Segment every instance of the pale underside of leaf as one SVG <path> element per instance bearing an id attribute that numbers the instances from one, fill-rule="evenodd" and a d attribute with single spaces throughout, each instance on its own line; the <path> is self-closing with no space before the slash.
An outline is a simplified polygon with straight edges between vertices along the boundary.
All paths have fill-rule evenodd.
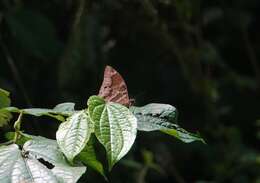
<path id="1" fill-rule="evenodd" d="M 27 114 L 39 117 L 40 116 L 48 116 L 56 119 L 60 121 L 64 121 L 64 116 L 69 116 L 76 112 L 74 108 L 76 104 L 68 102 L 67 103 L 63 103 L 56 105 L 53 109 L 39 108 L 35 108 L 19 109 L 15 107 L 9 107 L 3 108 L 7 111 L 15 113 L 19 113 L 24 112 L 22 113 Z"/>
<path id="2" fill-rule="evenodd" d="M 56 138 L 59 146 L 62 151 L 71 163 L 73 161 L 74 157 L 80 153 L 83 148 L 84 148 L 88 141 L 92 132 L 93 132 L 93 127 L 87 114 L 85 110 L 80 111 L 74 114 L 61 124 L 56 134 Z"/>
<path id="3" fill-rule="evenodd" d="M 167 104 L 148 104 L 148 105 L 141 107 L 131 107 L 130 111 L 131 110 L 137 118 L 138 130 L 143 131 L 160 131 L 175 137 L 180 140 L 186 143 L 189 143 L 195 141 L 200 141 L 204 142 L 204 141 L 198 134 L 194 134 L 187 131 L 180 127 L 179 125 L 175 124 L 177 121 L 177 112 L 175 108 L 174 107 Z"/>
<path id="4" fill-rule="evenodd" d="M 53 173 L 37 160 L 35 159 L 23 158 L 22 153 L 19 149 L 17 145 L 11 145 L 9 146 L 5 146 L 0 148 L 0 174 L 1 182 L 4 183 L 19 183 L 23 182 L 28 183 L 58 183 L 58 181 L 56 177 Z"/>
<path id="5" fill-rule="evenodd" d="M 26 151 L 30 152 L 30 156 L 31 154 L 34 158 L 39 159 L 41 158 L 46 160 L 50 163 L 55 164 L 59 163 L 60 164 L 67 164 L 66 161 L 65 157 L 63 155 L 58 146 L 57 141 L 53 140 L 38 136 L 34 136 L 33 135 L 32 140 L 27 141 L 23 146 L 23 149 Z"/>
<path id="6" fill-rule="evenodd" d="M 70 166 L 67 162 L 65 158 L 60 150 L 56 141 L 55 140 L 51 140 L 43 137 L 35 137 L 31 140 L 25 143 L 23 149 L 27 151 L 32 156 L 37 159 L 43 159 L 48 162 L 54 165 L 54 167 L 52 171 L 55 175 L 56 176 L 59 183 L 73 183 L 77 182 L 77 181 L 86 170 L 86 167 L 79 165 L 81 166 Z"/>
<path id="7" fill-rule="evenodd" d="M 1 146 L 0 149 L 0 177 L 1 183 L 60 183 L 76 183 L 79 178 L 85 171 L 87 167 L 81 166 L 77 166 L 73 167 L 68 164 L 62 154 L 59 150 L 58 146 L 55 140 L 52 140 L 41 137 L 34 137 L 33 140 L 27 141 L 24 145 L 22 152 L 17 145 Z M 55 167 L 51 168 L 48 168 L 39 161 L 40 158 L 47 162 L 52 164 Z"/>

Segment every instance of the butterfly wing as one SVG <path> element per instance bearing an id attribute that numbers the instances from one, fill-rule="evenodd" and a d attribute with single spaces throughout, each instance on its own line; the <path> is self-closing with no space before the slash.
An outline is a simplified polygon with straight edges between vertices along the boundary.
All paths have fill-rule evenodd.
<path id="1" fill-rule="evenodd" d="M 130 103 L 129 97 L 128 94 L 127 86 L 124 80 L 120 74 L 114 69 L 110 66 L 106 66 L 104 74 L 104 77 L 103 82 L 99 91 L 99 96 L 103 97 L 106 101 L 110 102 L 114 102 L 119 103 L 128 107 L 129 107 Z"/>

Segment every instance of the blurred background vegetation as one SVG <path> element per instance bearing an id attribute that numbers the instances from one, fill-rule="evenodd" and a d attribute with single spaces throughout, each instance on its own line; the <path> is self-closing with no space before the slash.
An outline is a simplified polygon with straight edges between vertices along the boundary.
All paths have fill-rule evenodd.
<path id="1" fill-rule="evenodd" d="M 214 1 L 198 0 L 50 0 L 46 1 L 34 0 L 0 0 L 0 87 L 11 92 L 12 106 L 23 107 L 51 107 L 60 102 L 76 102 L 78 108 L 86 107 L 86 101 L 89 96 L 97 93 L 101 84 L 105 65 L 111 65 L 121 73 L 127 82 L 129 93 L 139 106 L 153 102 L 173 104 L 179 111 L 179 124 L 190 131 L 199 131 L 206 140 L 207 146 L 200 143 L 184 144 L 166 135 L 155 133 L 139 133 L 137 141 L 128 156 L 116 166 L 108 176 L 111 183 L 155 183 L 159 182 L 194 183 L 260 183 L 260 155 L 259 150 L 260 131 L 260 27 L 260 0 L 218 0 Z M 28 122 L 24 124 L 24 129 L 33 134 L 54 138 L 58 123 L 52 122 L 48 117 L 39 120 L 28 118 Z M 101 176 L 89 169 L 80 182 L 106 182 Z M 4 132 L 10 131 L 12 126 L 7 126 L 0 132 L 2 141 Z"/>

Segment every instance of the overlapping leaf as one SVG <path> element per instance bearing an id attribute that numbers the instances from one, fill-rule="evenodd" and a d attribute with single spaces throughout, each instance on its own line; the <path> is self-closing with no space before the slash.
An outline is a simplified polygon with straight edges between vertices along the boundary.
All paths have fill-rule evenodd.
<path id="1" fill-rule="evenodd" d="M 38 137 L 25 143 L 22 152 L 17 145 L 1 146 L 0 149 L 0 178 L 2 183 L 10 183 L 8 182 L 17 183 L 25 182 L 28 183 L 75 183 L 85 171 L 87 169 L 82 166 L 73 167 L 68 164 L 62 154 L 59 150 L 56 141 L 48 139 L 42 137 Z M 40 162 L 40 158 L 41 159 L 53 165 L 53 167 L 49 168 L 45 165 Z"/>
<path id="2" fill-rule="evenodd" d="M 136 117 L 138 120 L 138 130 L 143 131 L 154 131 L 158 130 L 168 134 L 175 137 L 180 140 L 187 143 L 195 141 L 200 141 L 204 142 L 204 141 L 199 135 L 188 132 L 176 124 L 177 120 L 177 113 L 176 109 L 172 106 L 167 104 L 160 104 L 152 103 L 154 104 L 149 104 L 142 107 L 131 107 L 130 109 Z"/>
<path id="3" fill-rule="evenodd" d="M 4 126 L 5 125 L 11 120 L 12 116 L 12 114 L 10 112 L 3 109 L 0 109 L 0 127 Z"/>
<path id="4" fill-rule="evenodd" d="M 85 110 L 84 110 L 77 112 L 70 116 L 66 121 L 61 124 L 56 134 L 56 138 L 60 148 L 65 155 L 71 163 L 73 161 L 74 157 L 80 153 L 87 143 L 93 130 L 93 126 L 88 115 L 87 115 Z"/>
<path id="5" fill-rule="evenodd" d="M 121 159 L 130 149 L 135 141 L 137 129 L 137 121 L 134 115 L 130 112 L 128 108 L 120 104 L 111 102 L 106 103 L 101 97 L 95 96 L 91 96 L 88 101 L 89 111 L 90 116 L 94 123 L 95 129 L 95 134 L 100 143 L 104 146 L 107 152 L 108 162 L 110 170 L 115 163 Z"/>
<path id="6" fill-rule="evenodd" d="M 11 120 L 12 116 L 10 112 L 6 110 L 5 110 L 2 108 L 9 107 L 11 103 L 11 101 L 9 97 L 9 92 L 0 88 L 0 127 L 4 126 L 5 125 Z"/>
<path id="7" fill-rule="evenodd" d="M 64 117 L 62 116 L 68 116 L 72 115 L 75 111 L 74 107 L 75 105 L 74 103 L 66 102 L 68 103 L 63 103 L 56 105 L 53 109 L 37 108 L 19 109 L 15 107 L 10 107 L 4 108 L 5 110 L 10 112 L 19 113 L 24 112 L 22 113 L 27 114 L 39 117 L 40 116 L 49 116 L 54 118 L 60 121 L 64 121 Z"/>
<path id="8" fill-rule="evenodd" d="M 0 108 L 9 107 L 11 103 L 11 101 L 9 97 L 10 93 L 7 91 L 0 88 Z"/>
<path id="9" fill-rule="evenodd" d="M 93 135 L 89 141 L 86 146 L 79 155 L 79 157 L 80 161 L 87 165 L 88 167 L 92 167 L 91 168 L 99 173 L 106 179 L 104 168 L 102 164 L 97 158 L 96 153 L 94 147 L 94 137 Z"/>

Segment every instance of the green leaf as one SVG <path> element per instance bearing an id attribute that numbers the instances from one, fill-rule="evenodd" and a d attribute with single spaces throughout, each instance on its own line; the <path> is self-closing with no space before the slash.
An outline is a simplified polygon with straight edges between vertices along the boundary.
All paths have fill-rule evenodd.
<path id="1" fill-rule="evenodd" d="M 56 138 L 60 148 L 65 155 L 72 164 L 74 157 L 80 153 L 83 149 L 87 143 L 93 130 L 93 126 L 85 110 L 83 110 L 73 114 L 73 115 L 69 117 L 66 121 L 61 124 L 60 125 L 58 130 L 56 134 Z"/>
<path id="2" fill-rule="evenodd" d="M 48 139 L 41 137 L 35 137 L 34 139 L 29 141 L 25 143 L 22 150 L 15 144 L 7 146 L 0 146 L 0 178 L 2 183 L 16 182 L 37 183 L 76 183 L 80 176 L 85 172 L 86 168 L 82 166 L 72 167 L 66 162 L 62 154 L 59 150 L 56 141 Z M 41 163 L 41 159 L 48 163 L 53 165 L 53 167 L 49 168 L 44 164 Z"/>
<path id="3" fill-rule="evenodd" d="M 32 139 L 34 136 L 33 136 L 20 132 L 20 136 L 21 135 L 17 141 L 16 144 L 21 145 L 26 144 L 24 143 Z M 15 132 L 9 132 L 5 133 L 5 138 L 10 141 L 11 140 L 13 140 L 15 135 Z"/>
<path id="4" fill-rule="evenodd" d="M 75 110 L 75 103 L 67 102 L 66 103 L 62 103 L 57 105 L 53 108 L 54 111 L 61 114 L 71 115 Z"/>
<path id="5" fill-rule="evenodd" d="M 101 97 L 93 96 L 88 99 L 89 113 L 91 118 L 94 123 L 95 127 L 95 134 L 100 143 L 105 147 L 107 153 L 109 168 L 111 170 L 114 164 L 122 158 L 129 151 L 133 144 L 135 140 L 137 131 L 137 121 L 134 115 L 130 112 L 128 108 L 120 104 L 111 102 L 106 103 Z"/>
<path id="6" fill-rule="evenodd" d="M 130 110 L 131 110 L 138 120 L 138 130 L 143 131 L 157 131 L 157 130 L 175 137 L 180 140 L 186 143 L 189 143 L 195 141 L 202 141 L 204 144 L 204 140 L 198 134 L 194 134 L 189 132 L 178 126 L 180 125 L 175 124 L 173 124 L 177 122 L 177 113 L 176 109 L 172 106 L 167 104 L 160 104 L 152 103 L 154 104 L 149 104 L 142 107 L 131 107 Z"/>
<path id="7" fill-rule="evenodd" d="M 9 107 L 11 103 L 11 101 L 9 97 L 10 93 L 7 91 L 0 88 L 0 108 Z"/>
<path id="8" fill-rule="evenodd" d="M 83 150 L 79 155 L 79 159 L 85 164 L 89 167 L 101 174 L 107 181 L 107 178 L 105 174 L 104 168 L 101 162 L 97 159 L 96 154 L 94 147 L 93 136 L 89 141 L 86 146 Z"/>
<path id="9" fill-rule="evenodd" d="M 0 127 L 2 127 L 6 125 L 7 123 L 8 125 L 8 123 L 12 118 L 12 116 L 10 112 L 6 110 L 2 109 L 0 109 Z"/>
<path id="10" fill-rule="evenodd" d="M 73 103 L 63 103 L 56 105 L 53 109 L 37 108 L 19 109 L 15 107 L 11 107 L 3 108 L 6 110 L 10 112 L 20 113 L 23 111 L 24 114 L 27 114 L 39 117 L 40 116 L 48 116 L 56 119 L 60 121 L 64 121 L 65 120 L 63 116 L 68 116 L 72 115 L 75 111 L 74 106 L 76 105 Z"/>
<path id="11" fill-rule="evenodd" d="M 97 96 L 91 96 L 88 101 L 88 103 L 87 101 L 89 115 L 92 116 L 93 114 L 94 109 L 98 106 L 101 105 L 105 104 L 105 102 L 101 97 Z"/>

